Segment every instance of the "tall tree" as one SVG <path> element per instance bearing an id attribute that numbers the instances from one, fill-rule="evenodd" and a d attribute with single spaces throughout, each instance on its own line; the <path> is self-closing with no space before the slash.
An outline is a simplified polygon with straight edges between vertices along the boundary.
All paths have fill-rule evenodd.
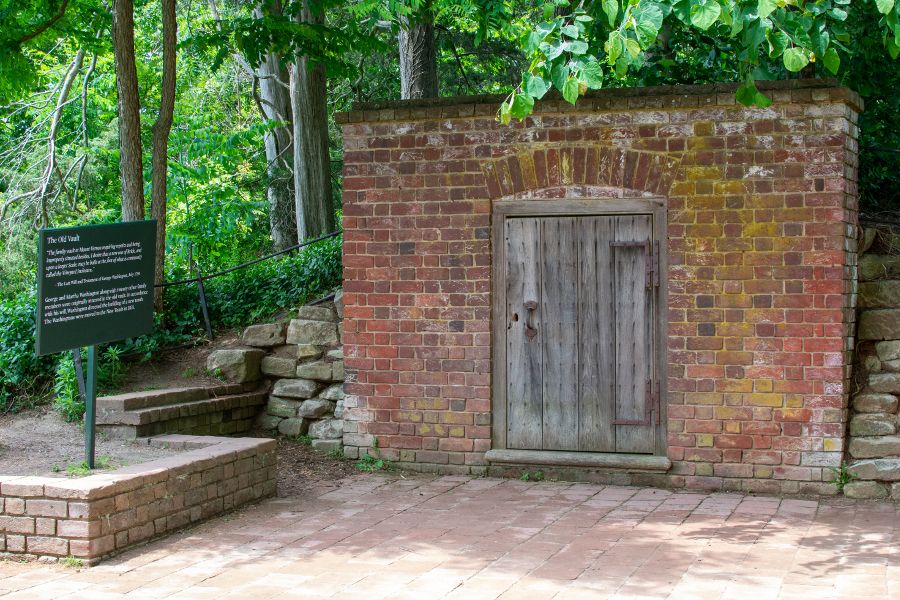
<path id="1" fill-rule="evenodd" d="M 439 96 L 437 61 L 434 18 L 430 3 L 426 3 L 414 18 L 401 18 L 401 27 L 398 35 L 401 94 L 402 99 L 435 98 Z"/>
<path id="2" fill-rule="evenodd" d="M 158 117 L 152 127 L 151 215 L 157 222 L 155 268 L 155 284 L 161 284 L 164 280 L 167 198 L 168 141 L 173 121 L 177 75 L 176 66 L 177 39 L 176 0 L 161 0 L 163 52 L 163 66 L 160 105 Z M 157 311 L 162 311 L 163 288 L 157 286 L 155 296 L 155 307 Z"/>
<path id="3" fill-rule="evenodd" d="M 307 55 L 298 53 L 291 68 L 291 105 L 293 116 L 294 175 L 297 230 L 299 239 L 317 236 L 334 230 L 336 226 L 331 184 L 327 105 L 327 92 L 325 66 L 320 62 L 311 60 Z M 325 15 L 321 5 L 316 6 L 311 0 L 304 0 L 302 8 L 296 16 L 298 23 L 315 26 L 325 24 Z"/>
<path id="4" fill-rule="evenodd" d="M 144 219 L 144 188 L 142 164 L 142 150 L 140 124 L 140 106 L 134 44 L 134 10 L 132 0 L 113 0 L 112 27 L 113 49 L 116 72 L 119 141 L 120 147 L 120 171 L 122 191 L 122 221 L 140 220 Z"/>
<path id="5" fill-rule="evenodd" d="M 279 251 L 297 243 L 297 215 L 294 202 L 293 175 L 294 150 L 291 130 L 293 123 L 288 71 L 283 65 L 282 56 L 270 51 L 264 54 L 257 73 L 253 73 L 254 83 L 258 82 L 260 92 L 258 100 L 260 110 L 264 119 L 281 124 L 265 132 L 264 143 L 267 165 L 267 196 L 269 204 L 270 231 L 274 250 Z M 264 0 L 254 11 L 255 18 L 261 19 L 266 15 L 283 15 L 282 6 L 280 0 Z"/>

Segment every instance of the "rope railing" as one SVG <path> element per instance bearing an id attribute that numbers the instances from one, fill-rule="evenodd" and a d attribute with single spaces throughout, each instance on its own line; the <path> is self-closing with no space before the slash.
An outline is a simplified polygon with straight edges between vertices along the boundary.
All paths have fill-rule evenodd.
<path id="1" fill-rule="evenodd" d="M 196 283 L 198 287 L 199 302 L 207 337 L 211 340 L 213 335 L 206 296 L 204 281 L 225 275 L 276 257 L 281 256 L 313 244 L 342 235 L 342 230 L 337 230 L 313 239 L 302 242 L 276 252 L 240 264 L 217 272 L 205 275 L 198 268 L 196 277 L 154 284 L 154 288 L 165 288 L 173 286 Z"/>
<path id="2" fill-rule="evenodd" d="M 338 230 L 321 236 L 314 239 L 305 241 L 276 252 L 240 264 L 211 274 L 202 275 L 201 279 L 206 280 L 218 277 L 247 267 L 291 252 L 312 244 L 341 235 L 342 230 Z M 153 287 L 167 287 L 197 282 L 198 278 L 194 278 L 184 279 L 157 284 Z"/>

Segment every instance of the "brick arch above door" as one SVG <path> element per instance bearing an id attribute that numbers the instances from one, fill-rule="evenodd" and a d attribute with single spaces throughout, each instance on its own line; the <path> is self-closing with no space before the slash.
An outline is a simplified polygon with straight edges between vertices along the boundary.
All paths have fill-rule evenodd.
<path id="1" fill-rule="evenodd" d="M 482 162 L 482 169 L 489 198 L 493 200 L 533 197 L 535 192 L 540 191 L 542 197 L 553 197 L 553 190 L 568 190 L 580 188 L 597 192 L 589 195 L 610 196 L 613 190 L 621 190 L 617 195 L 632 196 L 667 196 L 680 167 L 681 156 L 670 153 L 661 153 L 598 145 L 554 145 L 549 147 L 539 146 L 523 148 L 512 155 Z"/>

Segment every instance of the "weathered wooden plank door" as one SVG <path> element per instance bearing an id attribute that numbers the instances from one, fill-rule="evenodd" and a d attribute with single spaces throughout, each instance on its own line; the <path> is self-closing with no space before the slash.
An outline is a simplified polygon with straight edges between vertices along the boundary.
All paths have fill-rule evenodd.
<path id="1" fill-rule="evenodd" d="M 504 219 L 505 288 L 505 387 L 506 447 L 510 449 L 633 453 L 655 453 L 660 438 L 657 371 L 658 337 L 658 279 L 655 263 L 657 255 L 652 214 L 510 217 Z"/>

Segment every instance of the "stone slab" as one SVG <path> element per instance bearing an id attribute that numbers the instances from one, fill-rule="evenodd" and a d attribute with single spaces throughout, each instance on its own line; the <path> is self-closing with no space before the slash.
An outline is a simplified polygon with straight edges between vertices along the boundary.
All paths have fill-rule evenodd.
<path id="1" fill-rule="evenodd" d="M 883 393 L 863 393 L 854 397 L 852 403 L 854 410 L 861 413 L 893 413 L 897 411 L 898 405 L 898 398 L 894 395 Z"/>
<path id="2" fill-rule="evenodd" d="M 337 325 L 332 322 L 314 320 L 294 319 L 290 321 L 287 333 L 287 342 L 300 345 L 329 346 L 338 344 L 339 339 L 338 334 Z"/>
<path id="3" fill-rule="evenodd" d="M 249 346 L 268 348 L 285 344 L 285 325 L 281 323 L 275 323 L 273 324 L 263 324 L 251 325 L 244 330 L 242 337 L 242 342 Z"/>
<path id="4" fill-rule="evenodd" d="M 876 458 L 900 456 L 900 437 L 896 436 L 882 436 L 878 437 L 860 437 L 851 439 L 849 445 L 849 452 L 851 456 L 858 459 L 867 458 Z"/>
<path id="5" fill-rule="evenodd" d="M 900 481 L 900 458 L 880 458 L 876 459 L 861 460 L 853 462 L 848 468 L 848 472 L 857 479 L 864 480 L 893 481 Z"/>
<path id="6" fill-rule="evenodd" d="M 900 308 L 895 308 L 891 309 L 864 310 L 860 314 L 857 333 L 858 340 L 900 340 Z"/>
<path id="7" fill-rule="evenodd" d="M 271 392 L 275 396 L 299 399 L 306 399 L 314 397 L 321 387 L 317 382 L 304 379 L 281 379 L 276 381 Z"/>
<path id="8" fill-rule="evenodd" d="M 211 352 L 207 358 L 207 370 L 220 375 L 228 381 L 238 383 L 257 381 L 261 373 L 260 368 L 262 359 L 266 354 L 260 349 L 220 349 Z"/>

